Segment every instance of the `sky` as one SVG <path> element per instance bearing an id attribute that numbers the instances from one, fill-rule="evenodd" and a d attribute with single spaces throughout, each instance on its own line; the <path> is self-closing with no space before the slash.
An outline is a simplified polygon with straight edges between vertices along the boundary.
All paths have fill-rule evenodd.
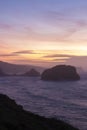
<path id="1" fill-rule="evenodd" d="M 30 64 L 42 66 L 46 67 L 61 64 L 69 64 L 85 68 L 86 70 L 87 65 L 87 61 L 86 63 L 87 57 L 87 0 L 0 0 L 0 60 L 12 63 L 19 64 Z"/>

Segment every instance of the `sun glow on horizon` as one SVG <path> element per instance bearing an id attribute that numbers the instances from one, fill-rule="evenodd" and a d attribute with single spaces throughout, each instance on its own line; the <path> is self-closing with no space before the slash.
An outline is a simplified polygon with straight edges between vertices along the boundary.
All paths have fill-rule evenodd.
<path id="1" fill-rule="evenodd" d="M 71 64 L 75 63 L 76 65 L 80 64 L 83 65 L 80 61 L 84 62 L 85 67 L 87 65 L 86 61 L 87 55 L 87 16 L 86 18 L 87 10 L 87 3 L 86 1 L 78 0 L 81 2 L 80 3 L 73 1 L 69 2 L 66 0 L 65 4 L 65 0 L 62 0 L 62 2 L 50 0 L 50 2 L 46 0 L 42 2 L 38 0 L 37 1 L 37 5 L 35 0 L 33 0 L 33 4 L 32 2 L 27 0 L 19 2 L 20 1 L 15 0 L 13 5 L 13 1 L 6 3 L 8 1 L 4 0 L 0 2 L 0 49 L 1 47 L 0 56 L 0 60 L 14 63 L 25 64 L 41 65 L 44 66 L 52 65 L 64 63 L 65 64 Z"/>

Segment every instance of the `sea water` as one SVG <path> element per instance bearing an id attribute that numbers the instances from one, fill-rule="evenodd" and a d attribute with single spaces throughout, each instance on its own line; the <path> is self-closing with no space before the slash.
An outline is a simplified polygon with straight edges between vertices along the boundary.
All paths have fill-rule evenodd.
<path id="1" fill-rule="evenodd" d="M 63 120 L 69 123 L 78 128 L 80 128 L 80 130 L 87 130 L 87 79 L 81 79 L 80 81 L 70 82 L 49 82 L 43 81 L 39 78 L 21 77 L 2 77 L 4 78 L 0 78 L 0 93 L 6 94 L 7 95 L 13 99 L 15 99 L 17 103 L 22 105 L 24 108 L 25 109 L 43 116 L 50 117 L 52 117 Z"/>

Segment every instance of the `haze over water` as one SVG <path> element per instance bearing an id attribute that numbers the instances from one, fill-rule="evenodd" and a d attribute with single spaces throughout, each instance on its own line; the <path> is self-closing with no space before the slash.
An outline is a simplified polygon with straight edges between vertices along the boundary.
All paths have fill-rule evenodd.
<path id="1" fill-rule="evenodd" d="M 4 69 L 0 68 L 1 71 L 5 71 L 7 69 L 8 71 L 13 70 L 13 73 L 7 72 L 14 75 L 19 74 L 16 68 L 13 64 L 27 65 L 36 66 L 40 66 L 44 68 L 49 68 L 49 67 L 62 64 L 63 65 L 73 65 L 77 67 L 82 72 L 87 71 L 87 0 L 0 0 L 0 63 Z M 79 128 L 82 130 L 87 130 L 87 79 L 82 79 L 76 82 L 43 82 L 39 78 L 19 77 L 13 77 L 0 77 L 0 93 L 6 94 L 16 100 L 20 104 L 22 104 L 24 108 L 30 111 L 49 117 L 49 116 L 64 120 Z M 9 68 L 9 64 L 4 62 L 12 63 Z"/>
<path id="2" fill-rule="evenodd" d="M 73 125 L 81 130 L 87 130 L 87 79 L 81 79 L 80 81 L 72 82 L 45 82 L 40 80 L 40 78 L 19 77 L 18 77 L 3 77 L 5 78 L 0 78 L 0 93 L 3 93 L 7 95 L 16 100 L 19 104 L 23 105 L 24 109 L 28 110 L 32 112 L 37 113 L 44 116 L 50 117 L 54 117 L 60 119 L 61 119 Z"/>

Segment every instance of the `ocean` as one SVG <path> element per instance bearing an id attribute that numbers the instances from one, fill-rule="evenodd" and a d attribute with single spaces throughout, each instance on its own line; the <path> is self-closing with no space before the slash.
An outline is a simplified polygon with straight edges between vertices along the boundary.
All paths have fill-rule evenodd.
<path id="1" fill-rule="evenodd" d="M 81 130 L 87 130 L 87 79 L 81 79 L 80 81 L 70 82 L 48 82 L 40 80 L 40 78 L 20 77 L 0 77 L 0 93 L 6 94 L 7 95 L 13 99 L 15 99 L 17 103 L 22 105 L 24 108 L 25 109 L 43 116 L 56 118 L 59 119 L 63 120 L 80 129 Z"/>

